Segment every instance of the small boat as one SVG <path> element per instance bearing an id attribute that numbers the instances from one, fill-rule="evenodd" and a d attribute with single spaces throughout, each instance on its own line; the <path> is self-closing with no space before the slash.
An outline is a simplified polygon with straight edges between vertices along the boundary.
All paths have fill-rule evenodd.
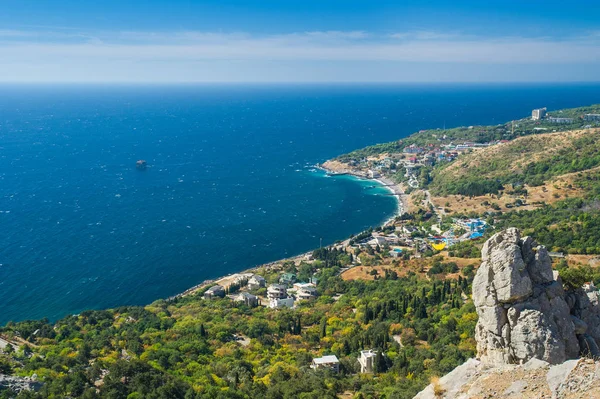
<path id="1" fill-rule="evenodd" d="M 138 160 L 136 163 L 136 168 L 140 170 L 145 170 L 147 167 L 147 162 L 144 160 Z"/>

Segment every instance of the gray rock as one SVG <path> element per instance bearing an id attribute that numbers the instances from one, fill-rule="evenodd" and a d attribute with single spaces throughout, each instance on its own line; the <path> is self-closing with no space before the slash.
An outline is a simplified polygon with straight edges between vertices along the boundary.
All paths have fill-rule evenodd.
<path id="1" fill-rule="evenodd" d="M 0 374 L 0 391 L 7 389 L 9 389 L 17 393 L 24 391 L 36 391 L 40 389 L 43 384 L 37 381 L 33 378 L 25 377 L 21 377 L 11 376 Z"/>
<path id="2" fill-rule="evenodd" d="M 518 380 L 520 381 L 516 381 L 509 386 L 503 393 L 505 396 L 518 395 L 528 386 L 527 382 L 522 380 Z"/>
<path id="3" fill-rule="evenodd" d="M 475 359 L 469 359 L 464 363 L 440 379 L 439 383 L 445 392 L 444 396 L 447 398 L 455 398 L 462 388 L 477 377 L 480 365 L 479 361 Z M 431 384 L 413 398 L 415 399 L 437 399 L 434 392 L 434 386 Z"/>
<path id="4" fill-rule="evenodd" d="M 574 326 L 561 282 L 556 280 L 551 267 L 551 260 L 545 247 L 539 245 L 530 237 L 521 238 L 518 229 L 511 228 L 494 235 L 484 245 L 482 251 L 482 263 L 474 279 L 473 286 L 473 298 L 479 318 L 476 329 L 478 356 L 485 364 L 496 365 L 525 363 L 534 357 L 554 365 L 579 354 L 579 345 Z"/>
<path id="5" fill-rule="evenodd" d="M 577 365 L 579 361 L 578 359 L 574 359 L 565 362 L 561 364 L 552 366 L 549 370 L 546 377 L 547 382 L 550 389 L 552 393 L 553 397 L 557 397 L 562 384 L 564 384 L 567 380 L 569 375 Z"/>

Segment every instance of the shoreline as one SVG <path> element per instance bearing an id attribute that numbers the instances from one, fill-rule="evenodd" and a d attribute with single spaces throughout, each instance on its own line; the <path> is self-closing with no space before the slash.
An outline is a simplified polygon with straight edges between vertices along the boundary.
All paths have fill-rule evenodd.
<path id="1" fill-rule="evenodd" d="M 398 184 L 385 177 L 374 178 L 370 178 L 354 171 L 347 171 L 340 173 L 326 167 L 321 164 L 316 164 L 315 168 L 322 170 L 331 175 L 349 175 L 361 180 L 367 180 L 374 181 L 390 192 L 392 196 L 396 197 L 397 205 L 396 212 L 379 226 L 383 227 L 388 225 L 394 221 L 399 216 L 408 212 L 407 196 Z M 313 253 L 316 248 L 306 252 L 293 256 L 258 265 L 233 273 L 206 280 L 189 288 L 182 292 L 165 299 L 167 301 L 171 301 L 191 295 L 213 284 L 216 284 L 233 276 L 248 273 L 254 274 L 261 269 L 269 268 L 271 269 L 278 268 L 281 263 L 288 261 L 298 261 Z M 341 245 L 349 243 L 349 237 L 341 241 Z M 330 245 L 336 245 L 335 243 Z"/>

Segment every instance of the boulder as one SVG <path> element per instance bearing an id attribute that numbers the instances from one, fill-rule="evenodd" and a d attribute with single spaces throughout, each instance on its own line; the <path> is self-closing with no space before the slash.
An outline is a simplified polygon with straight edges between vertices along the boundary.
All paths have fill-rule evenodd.
<path id="1" fill-rule="evenodd" d="M 534 358 L 553 364 L 558 364 L 579 354 L 579 343 L 561 282 L 556 279 L 551 267 L 551 260 L 545 247 L 539 245 L 530 237 L 521 238 L 520 232 L 513 227 L 492 236 L 484 245 L 482 251 L 482 263 L 473 281 L 473 298 L 479 318 L 476 329 L 478 356 L 484 363 L 491 365 L 514 364 L 524 363 Z M 578 323 L 579 332 L 584 327 Z"/>

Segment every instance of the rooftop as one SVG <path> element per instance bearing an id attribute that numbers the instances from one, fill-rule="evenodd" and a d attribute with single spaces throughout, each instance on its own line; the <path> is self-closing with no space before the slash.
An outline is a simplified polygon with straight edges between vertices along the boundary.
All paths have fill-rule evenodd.
<path id="1" fill-rule="evenodd" d="M 324 364 L 335 363 L 339 363 L 339 362 L 338 358 L 334 355 L 327 355 L 320 358 L 316 358 L 312 361 L 316 364 Z"/>

